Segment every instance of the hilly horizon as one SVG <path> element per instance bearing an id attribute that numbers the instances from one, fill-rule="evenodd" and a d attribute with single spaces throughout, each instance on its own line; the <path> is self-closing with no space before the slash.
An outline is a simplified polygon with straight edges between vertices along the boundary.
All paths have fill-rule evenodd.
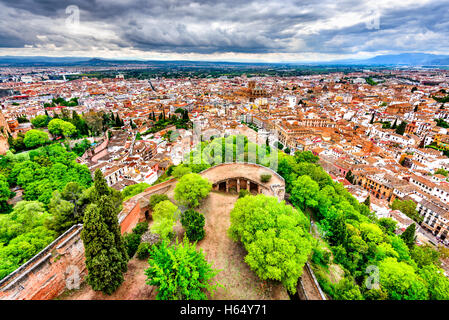
<path id="1" fill-rule="evenodd" d="M 302 61 L 292 62 L 267 62 L 221 61 L 197 60 L 157 60 L 135 59 L 124 58 L 122 59 L 114 59 L 98 57 L 61 57 L 39 56 L 0 56 L 0 66 L 17 66 L 21 67 L 44 66 L 113 66 L 127 64 L 169 64 L 176 65 L 205 66 L 213 64 L 217 65 L 260 65 L 342 65 L 393 66 L 449 66 L 449 55 L 440 55 L 425 53 L 402 53 L 400 54 L 393 54 L 379 55 L 366 59 L 348 59 L 325 61 L 306 62 Z"/>

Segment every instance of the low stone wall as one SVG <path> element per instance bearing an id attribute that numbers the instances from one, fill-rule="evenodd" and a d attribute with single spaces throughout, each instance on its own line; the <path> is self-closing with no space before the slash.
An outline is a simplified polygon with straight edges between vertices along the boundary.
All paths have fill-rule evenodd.
<path id="1" fill-rule="evenodd" d="M 84 247 L 80 235 L 83 226 L 79 224 L 73 226 L 35 256 L 12 273 L 0 281 L 0 300 L 46 300 L 55 298 L 67 289 L 75 289 L 82 281 L 86 273 L 84 254 Z"/>

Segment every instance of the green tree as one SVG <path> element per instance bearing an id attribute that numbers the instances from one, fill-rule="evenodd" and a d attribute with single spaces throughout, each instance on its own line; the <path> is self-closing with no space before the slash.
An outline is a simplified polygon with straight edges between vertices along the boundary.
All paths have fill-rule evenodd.
<path id="1" fill-rule="evenodd" d="M 335 288 L 335 299 L 338 300 L 363 300 L 363 297 L 361 293 L 358 285 L 354 283 L 355 282 L 350 279 L 346 278 L 344 278 L 338 282 Z"/>
<path id="2" fill-rule="evenodd" d="M 405 231 L 401 234 L 401 237 L 409 248 L 412 249 L 415 244 L 415 238 L 416 240 L 415 231 L 415 225 L 413 222 L 411 225 L 407 227 Z"/>
<path id="3" fill-rule="evenodd" d="M 428 289 L 429 295 L 429 300 L 449 300 L 449 280 L 444 274 L 444 270 L 439 268 L 434 265 L 428 265 L 424 267 L 418 271 L 420 276 L 426 284 Z"/>
<path id="4" fill-rule="evenodd" d="M 151 186 L 147 183 L 143 183 L 145 182 L 133 185 L 131 185 L 126 187 L 122 190 L 122 194 L 124 201 L 142 192 Z"/>
<path id="5" fill-rule="evenodd" d="M 378 222 L 379 226 L 384 229 L 386 233 L 390 234 L 394 234 L 395 230 L 396 230 L 397 222 L 391 218 L 380 218 Z"/>
<path id="6" fill-rule="evenodd" d="M 4 175 L 0 174 L 0 214 L 10 213 L 11 207 L 7 202 L 8 200 L 13 194 L 10 190 L 9 185 L 7 179 Z"/>
<path id="7" fill-rule="evenodd" d="M 318 162 L 319 161 L 319 157 L 315 155 L 310 151 L 296 151 L 294 155 L 294 158 L 297 163 L 303 162 L 314 163 L 314 164 Z"/>
<path id="8" fill-rule="evenodd" d="M 124 236 L 124 239 L 125 245 L 127 249 L 127 253 L 129 258 L 132 258 L 135 254 L 141 242 L 141 235 L 134 233 L 129 233 Z"/>
<path id="9" fill-rule="evenodd" d="M 349 170 L 346 175 L 345 178 L 348 181 L 352 184 L 354 184 L 354 177 L 351 170 Z"/>
<path id="10" fill-rule="evenodd" d="M 47 125 L 50 120 L 50 118 L 46 115 L 39 115 L 37 116 L 31 120 L 32 125 L 36 128 L 39 128 L 47 126 Z"/>
<path id="11" fill-rule="evenodd" d="M 76 128 L 72 123 L 59 119 L 52 119 L 48 124 L 48 129 L 50 133 L 56 136 L 62 136 L 67 137 L 72 135 L 76 133 L 77 132 Z"/>
<path id="12" fill-rule="evenodd" d="M 157 300 L 207 300 L 207 293 L 213 294 L 220 283 L 211 284 L 211 279 L 215 277 L 220 271 L 212 269 L 211 264 L 208 263 L 202 250 L 196 251 L 196 243 L 190 244 L 186 238 L 181 244 L 176 240 L 176 245 L 170 246 L 165 242 L 158 246 L 154 246 L 150 253 L 149 264 L 149 268 L 144 271 L 147 278 L 147 285 L 158 286 Z"/>
<path id="13" fill-rule="evenodd" d="M 173 228 L 178 218 L 180 213 L 177 206 L 168 200 L 164 201 L 160 202 L 154 207 L 153 216 L 153 224 L 151 227 L 151 231 L 159 235 L 163 239 L 169 239 L 173 234 Z"/>
<path id="14" fill-rule="evenodd" d="M 74 215 L 74 205 L 68 201 L 62 199 L 60 192 L 56 190 L 53 193 L 52 197 L 48 206 L 51 217 L 46 221 L 46 225 L 48 229 L 53 230 L 58 234 L 62 234 L 64 232 L 77 222 L 77 221 Z"/>
<path id="15" fill-rule="evenodd" d="M 420 246 L 415 245 L 411 248 L 410 253 L 411 257 L 417 264 L 419 268 L 422 268 L 429 265 L 433 265 L 440 266 L 440 255 L 439 251 L 435 250 L 431 245 L 427 244 Z"/>
<path id="16" fill-rule="evenodd" d="M 231 213 L 231 223 L 229 234 L 233 240 L 242 242 L 247 252 L 245 261 L 256 274 L 263 280 L 270 279 L 280 281 L 290 292 L 295 293 L 298 279 L 301 275 L 304 265 L 311 253 L 312 247 L 309 233 L 307 231 L 309 223 L 306 217 L 299 211 L 283 202 L 279 203 L 277 198 L 259 194 L 238 199 Z"/>
<path id="17" fill-rule="evenodd" d="M 396 129 L 397 127 L 397 118 L 395 118 L 395 120 L 392 126 L 391 125 L 391 129 Z"/>
<path id="18" fill-rule="evenodd" d="M 117 215 L 121 209 L 114 200 L 113 193 L 108 186 L 100 170 L 96 169 L 95 174 L 92 195 L 93 202 L 87 206 L 84 215 L 84 223 L 81 235 L 84 244 L 85 250 L 86 265 L 88 272 L 86 279 L 87 283 L 96 291 L 101 291 L 107 294 L 111 294 L 120 286 L 124 279 L 123 274 L 127 269 L 127 264 L 128 258 L 125 245 L 121 236 Z"/>
<path id="19" fill-rule="evenodd" d="M 185 228 L 187 237 L 191 241 L 199 241 L 203 239 L 205 234 L 204 228 L 205 222 L 204 215 L 196 211 L 189 209 L 184 212 L 181 216 L 181 225 Z"/>
<path id="20" fill-rule="evenodd" d="M 179 180 L 174 190 L 174 196 L 175 200 L 184 205 L 194 208 L 199 206 L 201 200 L 207 197 L 212 187 L 211 183 L 205 178 L 201 177 L 199 174 L 191 173 L 183 176 Z"/>
<path id="21" fill-rule="evenodd" d="M 394 300 L 424 300 L 428 298 L 428 291 L 425 284 L 419 279 L 412 266 L 409 265 L 404 262 L 398 262 L 395 258 L 389 257 L 379 263 L 379 278 L 381 287 L 388 293 L 388 298 Z"/>
<path id="22" fill-rule="evenodd" d="M 192 173 L 192 171 L 190 167 L 183 164 L 181 164 L 172 169 L 172 176 L 178 179 L 179 179 L 185 175 L 191 173 Z"/>
<path id="23" fill-rule="evenodd" d="M 318 197 L 320 189 L 318 184 L 307 175 L 299 176 L 295 182 L 293 182 L 293 187 L 291 191 L 290 199 L 291 203 L 302 210 L 304 210 L 308 207 L 311 208 L 315 208 L 318 204 Z"/>
<path id="24" fill-rule="evenodd" d="M 152 194 L 150 198 L 150 208 L 154 210 L 155 206 L 159 203 L 166 200 L 169 200 L 168 196 L 165 194 Z"/>
<path id="25" fill-rule="evenodd" d="M 440 174 L 446 177 L 447 177 L 449 172 L 442 168 L 441 168 L 437 170 L 436 169 L 435 174 Z"/>
<path id="26" fill-rule="evenodd" d="M 404 201 L 397 199 L 395 199 L 390 207 L 394 210 L 399 210 L 410 218 L 418 222 L 422 221 L 423 218 L 418 213 L 416 209 L 416 204 L 414 201 L 410 200 L 404 200 Z"/>
<path id="27" fill-rule="evenodd" d="M 403 135 L 405 133 L 406 125 L 407 127 L 407 122 L 403 121 L 402 120 L 401 125 L 400 123 L 398 127 L 397 127 L 395 132 L 400 135 Z"/>
<path id="28" fill-rule="evenodd" d="M 24 138 L 23 142 L 27 148 L 32 148 L 36 147 L 41 146 L 49 142 L 49 138 L 47 133 L 43 131 L 34 129 L 30 129 L 32 130 L 27 131 Z"/>
<path id="29" fill-rule="evenodd" d="M 15 206 L 12 212 L 8 214 L 0 216 L 0 243 L 7 244 L 13 239 L 20 235 L 31 231 L 37 227 L 43 226 L 45 221 L 49 216 L 43 204 L 37 201 L 20 201 Z"/>
<path id="30" fill-rule="evenodd" d="M 363 204 L 367 206 L 369 209 L 370 207 L 370 195 L 368 195 L 368 197 L 364 200 Z"/>

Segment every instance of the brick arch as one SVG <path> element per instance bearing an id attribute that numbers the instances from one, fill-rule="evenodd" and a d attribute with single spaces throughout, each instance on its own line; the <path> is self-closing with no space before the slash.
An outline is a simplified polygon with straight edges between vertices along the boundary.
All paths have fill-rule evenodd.
<path id="1" fill-rule="evenodd" d="M 256 181 L 249 179 L 245 177 L 230 177 L 232 178 L 223 179 L 213 183 L 212 189 L 217 191 L 230 192 L 234 191 L 238 193 L 240 190 L 245 189 L 253 193 L 269 193 L 269 188 Z"/>

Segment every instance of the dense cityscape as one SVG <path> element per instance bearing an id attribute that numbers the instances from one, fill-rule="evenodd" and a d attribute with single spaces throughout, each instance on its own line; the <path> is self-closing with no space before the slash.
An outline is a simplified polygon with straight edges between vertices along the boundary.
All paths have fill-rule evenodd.
<path id="1" fill-rule="evenodd" d="M 30 0 L 7 3 L 0 0 L 0 281 L 0 300 L 174 300 L 183 300 L 181 304 L 161 305 L 168 315 L 208 317 L 225 315 L 278 316 L 268 301 L 285 300 L 296 308 L 295 300 L 317 300 L 326 305 L 331 300 L 449 300 L 449 63 L 445 1 L 406 4 L 337 3 L 280 3 L 272 1 L 225 4 L 212 2 L 174 1 L 167 3 L 132 1 L 75 1 L 71 4 Z M 194 304 L 190 300 L 219 300 Z"/>

